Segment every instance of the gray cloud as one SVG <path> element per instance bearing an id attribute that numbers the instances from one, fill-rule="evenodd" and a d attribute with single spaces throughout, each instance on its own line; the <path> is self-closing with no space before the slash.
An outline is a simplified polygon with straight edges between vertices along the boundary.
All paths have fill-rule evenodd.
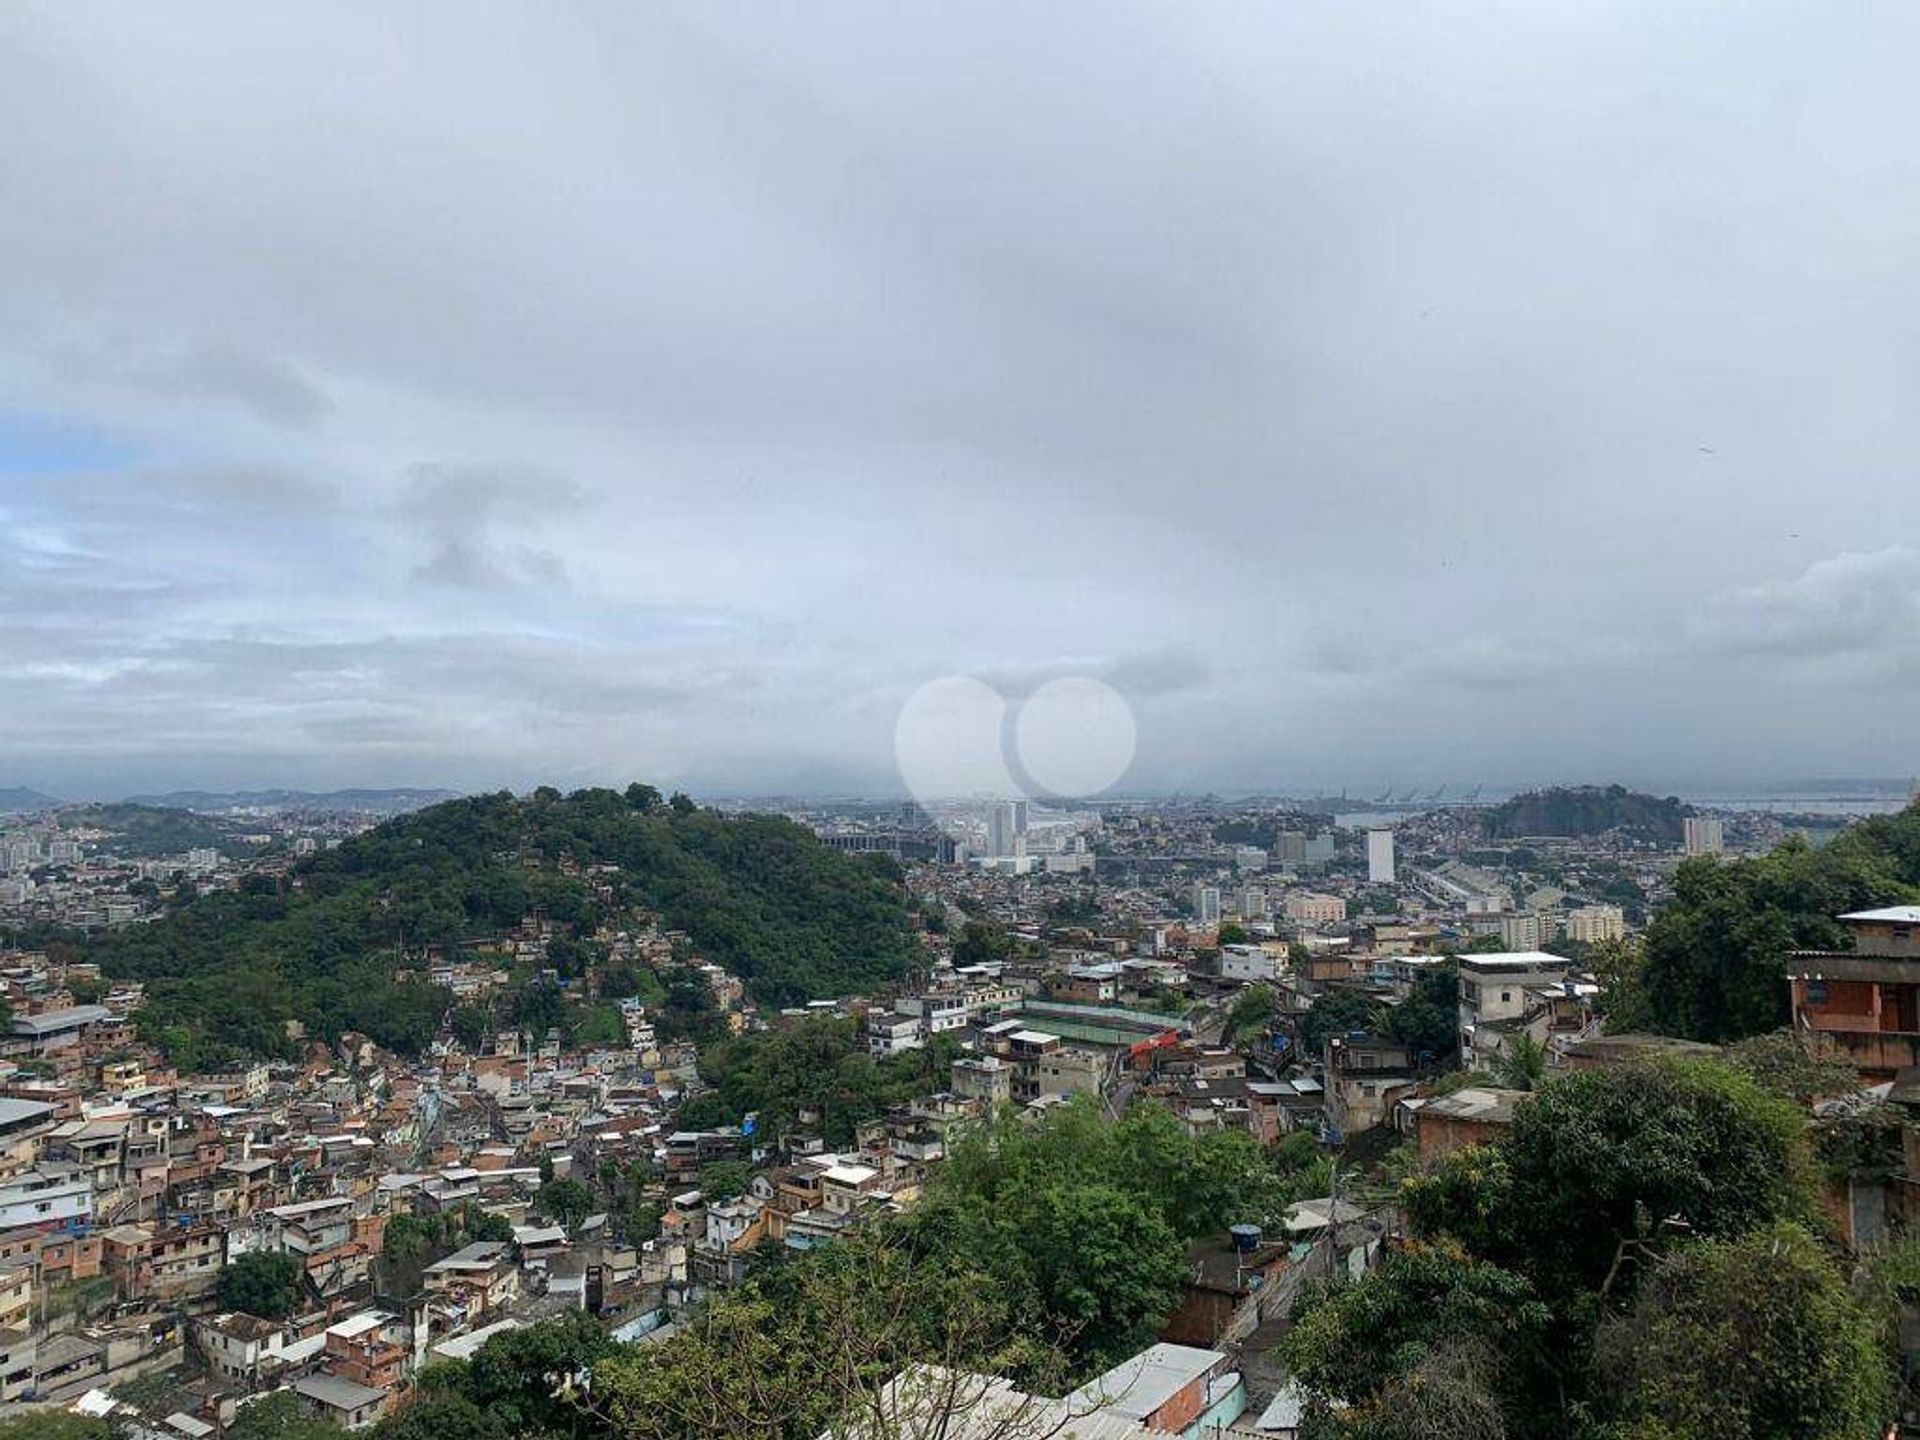
<path id="1" fill-rule="evenodd" d="M 581 508 L 585 492 L 568 480 L 533 470 L 491 466 L 456 466 L 425 464 L 413 467 L 399 510 L 419 524 L 432 548 L 430 556 L 411 571 L 415 579 L 432 585 L 479 589 L 528 585 L 564 585 L 568 579 L 565 561 L 552 550 L 504 537 L 502 529 L 536 527 L 552 516 Z"/>
<path id="2" fill-rule="evenodd" d="M 1796 576 L 1740 589 L 1708 600 L 1691 619 L 1690 636 L 1703 648 L 1744 656 L 1826 659 L 1873 653 L 1891 657 L 1920 652 L 1920 552 L 1900 545 L 1867 552 L 1847 552 L 1812 564 Z"/>
<path id="3" fill-rule="evenodd" d="M 1914 769 L 1900 714 L 1916 678 L 1913 378 L 1920 108 L 1905 68 L 1920 16 L 1683 4 L 1652 11 L 1413 12 L 1388 4 L 921 11 L 426 5 L 403 33 L 375 14 L 201 3 L 192 12 L 48 3 L 16 6 L 0 34 L 0 386 L 0 675 L 11 676 L 0 753 L 35 770 L 0 783 L 393 780 L 482 785 L 656 774 L 690 784 L 873 789 L 893 783 L 892 719 L 914 689 L 944 674 L 983 674 L 1019 692 L 1065 672 L 1106 678 L 1140 718 L 1139 785 L 1217 786 Z"/>
<path id="4" fill-rule="evenodd" d="M 265 423 L 297 429 L 307 427 L 329 414 L 333 407 L 329 398 L 288 361 L 218 344 L 200 343 L 162 352 L 120 360 L 110 374 L 125 385 L 149 389 L 160 395 L 191 402 L 200 398 L 235 404 Z"/>

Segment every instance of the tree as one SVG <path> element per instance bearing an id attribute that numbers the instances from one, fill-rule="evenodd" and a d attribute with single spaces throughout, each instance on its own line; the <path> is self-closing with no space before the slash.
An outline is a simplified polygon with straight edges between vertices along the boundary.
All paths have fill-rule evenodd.
<path id="1" fill-rule="evenodd" d="M 491 1012 L 486 1006 L 475 1004 L 463 1004 L 454 1007 L 449 1017 L 449 1027 L 454 1036 L 469 1053 L 477 1054 L 482 1051 L 493 1028 Z"/>
<path id="2" fill-rule="evenodd" d="M 1278 1000 L 1272 987 L 1255 983 L 1237 996 L 1227 1015 L 1226 1035 L 1234 1043 L 1244 1043 L 1258 1035 L 1270 1024 L 1278 1010 Z"/>
<path id="3" fill-rule="evenodd" d="M 1907 899 L 1912 885 L 1864 842 L 1814 849 L 1794 836 L 1763 858 L 1726 861 L 1706 856 L 1682 862 L 1674 877 L 1674 898 L 1656 913 L 1645 934 L 1642 976 L 1650 1017 L 1662 1032 L 1704 1041 L 1721 1042 L 1778 1028 L 1789 1020 L 1785 964 L 1794 949 L 1844 949 L 1850 941 L 1834 917 L 1845 912 Z"/>
<path id="4" fill-rule="evenodd" d="M 240 1407 L 225 1432 L 229 1440 L 344 1440 L 345 1432 L 331 1421 L 308 1413 L 291 1392 L 283 1391 L 250 1402 Z"/>
<path id="5" fill-rule="evenodd" d="M 1860 1073 L 1844 1059 L 1817 1055 L 1789 1028 L 1746 1038 L 1728 1047 L 1722 1056 L 1726 1063 L 1746 1073 L 1766 1089 L 1802 1105 L 1811 1105 L 1813 1101 L 1853 1094 L 1860 1088 Z"/>
<path id="6" fill-rule="evenodd" d="M 594 1366 L 591 1396 L 594 1409 L 622 1440 L 818 1440 L 901 1440 L 963 1433 L 978 1440 L 1038 1440 L 1052 1431 L 1036 1427 L 1031 1406 L 988 1415 L 977 1376 L 1016 1374 L 1057 1387 L 1061 1373 L 1058 1355 L 1019 1320 L 1002 1286 L 900 1237 L 869 1234 L 848 1239 L 768 1270 L 705 1307 L 672 1337 L 653 1346 L 618 1348 Z"/>
<path id="7" fill-rule="evenodd" d="M 12 1415 L 0 1419 L 0 1440 L 114 1440 L 116 1431 L 108 1421 L 94 1417 L 56 1411 Z"/>
<path id="8" fill-rule="evenodd" d="M 292 1313 L 300 1303 L 304 1270 L 298 1258 L 291 1255 L 252 1250 L 227 1265 L 220 1273 L 217 1285 L 218 1301 L 224 1309 L 243 1312 L 266 1319 L 283 1319 Z"/>
<path id="9" fill-rule="evenodd" d="M 537 1212 L 570 1232 L 594 1211 L 594 1196 L 587 1186 L 573 1178 L 547 1180 L 539 1186 L 533 1198 L 533 1207 Z"/>
<path id="10" fill-rule="evenodd" d="M 598 1428 L 583 1404 L 584 1386 L 595 1364 L 619 1348 L 605 1330 L 585 1312 L 573 1311 L 560 1318 L 493 1336 L 470 1360 L 461 1393 L 492 1415 L 508 1433 L 585 1437 Z"/>
<path id="11" fill-rule="evenodd" d="M 699 1184 L 702 1195 L 710 1201 L 723 1201 L 735 1199 L 745 1192 L 753 1173 L 753 1165 L 743 1160 L 734 1159 L 717 1161 L 701 1170 Z"/>
<path id="12" fill-rule="evenodd" d="M 1237 922 L 1227 921 L 1220 924 L 1216 934 L 1216 941 L 1218 945 L 1237 944 L 1246 944 L 1252 936 L 1245 926 Z"/>
<path id="13" fill-rule="evenodd" d="M 1319 996 L 1299 1023 L 1299 1032 L 1302 1057 L 1317 1061 L 1323 1054 L 1328 1038 L 1359 1030 L 1371 1030 L 1380 1020 L 1380 1007 L 1372 998 L 1357 990 L 1336 989 Z"/>
<path id="14" fill-rule="evenodd" d="M 1658 1023 L 1647 988 L 1644 951 L 1639 939 L 1598 940 L 1587 947 L 1585 967 L 1593 973 L 1601 987 L 1594 1008 L 1605 1018 L 1608 1034 L 1638 1033 L 1655 1030 Z"/>
<path id="15" fill-rule="evenodd" d="M 1015 948 L 1012 936 L 996 924 L 978 920 L 968 920 L 954 946 L 953 959 L 955 965 L 962 966 L 1005 961 L 1011 957 Z"/>
<path id="16" fill-rule="evenodd" d="M 1503 1436 L 1502 1411 L 1531 1409 L 1542 1376 L 1551 1372 L 1554 1359 L 1548 1347 L 1552 1313 L 1524 1277 L 1470 1256 L 1455 1240 L 1411 1245 L 1354 1284 L 1308 1289 L 1295 1304 L 1294 1324 L 1281 1346 L 1286 1365 L 1317 1402 L 1327 1428 L 1352 1440 L 1382 1440 L 1403 1435 Z M 1422 1404 L 1423 1381 L 1447 1378 L 1435 1405 Z M 1435 1410 L 1451 1413 L 1455 1423 L 1441 1430 Z"/>
<path id="17" fill-rule="evenodd" d="M 950 1136 L 948 1156 L 905 1225 L 918 1246 L 992 1278 L 1027 1323 L 1058 1339 L 1077 1372 L 1098 1372 L 1148 1341 L 1179 1297 L 1187 1245 L 1241 1220 L 1277 1223 L 1287 1200 L 1285 1184 L 1249 1135 L 1229 1132 L 1193 1139 L 1165 1106 L 1142 1102 L 1111 1122 L 1096 1104 L 1082 1096 L 1031 1124 L 1007 1114 Z"/>
<path id="18" fill-rule="evenodd" d="M 1535 1089 L 1546 1077 L 1547 1050 L 1528 1032 L 1521 1031 L 1512 1037 L 1505 1050 L 1492 1064 L 1491 1072 L 1498 1086 L 1527 1092 Z"/>
<path id="19" fill-rule="evenodd" d="M 1783 1222 L 1740 1237 L 1692 1246 L 1659 1264 L 1644 1282 L 1632 1310 L 1601 1325 L 1598 1342 L 1601 1374 L 1623 1420 L 1696 1440 L 1742 1440 L 1759 1436 L 1802 1437 L 1806 1440 L 1850 1440 L 1880 1434 L 1893 1413 L 1894 1371 L 1871 1312 L 1851 1295 L 1832 1258 L 1804 1229 Z"/>
<path id="20" fill-rule="evenodd" d="M 1812 1171 L 1804 1118 L 1792 1104 L 1762 1090 L 1750 1077 L 1716 1062 L 1667 1060 L 1556 1077 L 1516 1108 L 1512 1124 L 1498 1145 L 1459 1152 L 1407 1187 L 1402 1203 L 1419 1233 L 1456 1235 L 1476 1254 L 1528 1276 L 1549 1299 L 1616 1286 L 1631 1269 L 1678 1238 L 1731 1236 L 1782 1219 L 1797 1219 L 1812 1214 Z"/>
<path id="21" fill-rule="evenodd" d="M 1423 974 L 1405 999 L 1387 1013 L 1383 1028 L 1389 1037 L 1436 1062 L 1452 1056 L 1458 1048 L 1458 962 L 1450 961 Z"/>

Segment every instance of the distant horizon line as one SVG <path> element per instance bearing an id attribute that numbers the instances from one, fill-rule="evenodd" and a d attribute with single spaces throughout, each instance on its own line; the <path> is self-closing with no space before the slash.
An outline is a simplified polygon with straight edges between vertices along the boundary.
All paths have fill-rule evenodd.
<path id="1" fill-rule="evenodd" d="M 1376 806 L 1436 808 L 1499 801 L 1535 791 L 1618 785 L 1639 793 L 1688 799 L 1890 800 L 1911 798 L 1916 790 L 1914 779 L 1885 776 L 1831 776 L 1823 777 L 1669 780 L 1544 780 L 1524 782 L 1381 786 L 1379 782 L 1338 788 L 1273 785 L 1139 786 L 1083 797 L 1031 796 L 1035 803 L 1055 809 L 1172 800 L 1339 802 L 1356 811 Z M 157 803 L 184 797 L 216 798 L 237 803 L 269 797 L 331 799 L 350 795 L 464 797 L 507 791 L 522 796 L 553 782 L 525 785 L 345 784 L 327 788 L 266 784 L 232 787 L 198 785 L 148 786 L 126 791 L 67 794 L 30 784 L 0 785 L 0 798 L 11 793 L 29 794 L 59 805 Z M 905 788 L 842 789 L 715 787 L 683 782 L 657 786 L 664 790 L 680 789 L 708 803 L 905 804 L 917 801 Z M 997 798 L 984 793 L 938 797 L 934 803 L 979 803 Z M 582 789 L 620 789 L 623 783 L 552 785 L 565 792 Z"/>

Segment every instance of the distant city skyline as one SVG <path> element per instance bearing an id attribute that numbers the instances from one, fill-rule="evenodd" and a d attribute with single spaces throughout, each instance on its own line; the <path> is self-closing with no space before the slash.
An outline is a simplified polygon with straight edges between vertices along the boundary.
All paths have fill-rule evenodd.
<path id="1" fill-rule="evenodd" d="M 1339 7 L 1113 5 L 1085 14 L 983 3 L 949 11 L 420 6 L 403 29 L 375 10 L 18 4 L 0 35 L 0 616 L 0 783 L 91 797 L 179 787 L 651 783 L 709 793 L 900 794 L 893 729 L 910 696 L 944 676 L 976 677 L 1013 702 L 1066 675 L 1097 679 L 1125 699 L 1137 736 L 1122 793 L 1699 777 L 1920 772 L 1920 535 L 1906 523 L 1920 468 L 1910 311 L 1920 218 L 1919 98 L 1907 75 L 1920 15 L 1704 5 L 1419 12 L 1366 0 Z"/>

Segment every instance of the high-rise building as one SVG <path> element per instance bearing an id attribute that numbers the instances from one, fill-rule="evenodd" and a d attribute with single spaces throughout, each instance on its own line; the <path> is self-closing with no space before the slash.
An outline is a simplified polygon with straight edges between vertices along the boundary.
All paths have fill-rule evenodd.
<path id="1" fill-rule="evenodd" d="M 1006 801 L 995 803 L 988 815 L 988 852 L 994 858 L 1017 857 L 1023 850 L 1025 801 Z"/>
<path id="2" fill-rule="evenodd" d="M 1520 952 L 1536 951 L 1554 937 L 1552 921 L 1538 913 L 1529 911 L 1505 914 L 1500 917 L 1499 928 L 1502 943 L 1509 951 Z"/>
<path id="3" fill-rule="evenodd" d="M 1696 816 L 1683 819 L 1683 837 L 1685 853 L 1690 856 L 1722 853 L 1724 849 L 1724 822 L 1717 817 Z"/>
<path id="4" fill-rule="evenodd" d="M 1393 832 L 1388 829 L 1372 829 L 1367 832 L 1368 879 L 1371 884 L 1396 884 L 1396 864 Z"/>
<path id="5" fill-rule="evenodd" d="M 1566 918 L 1566 933 L 1569 940 L 1586 943 L 1619 940 L 1625 937 L 1625 916 L 1620 906 L 1596 904 L 1576 908 L 1569 911 Z"/>
<path id="6" fill-rule="evenodd" d="M 1202 925 L 1215 924 L 1222 918 L 1222 899 L 1219 887 L 1206 885 L 1195 885 L 1193 892 L 1193 907 L 1197 921 Z"/>
<path id="7" fill-rule="evenodd" d="M 1304 862 L 1308 837 L 1306 831 L 1279 831 L 1274 848 L 1274 861 L 1283 868 L 1297 868 Z"/>

